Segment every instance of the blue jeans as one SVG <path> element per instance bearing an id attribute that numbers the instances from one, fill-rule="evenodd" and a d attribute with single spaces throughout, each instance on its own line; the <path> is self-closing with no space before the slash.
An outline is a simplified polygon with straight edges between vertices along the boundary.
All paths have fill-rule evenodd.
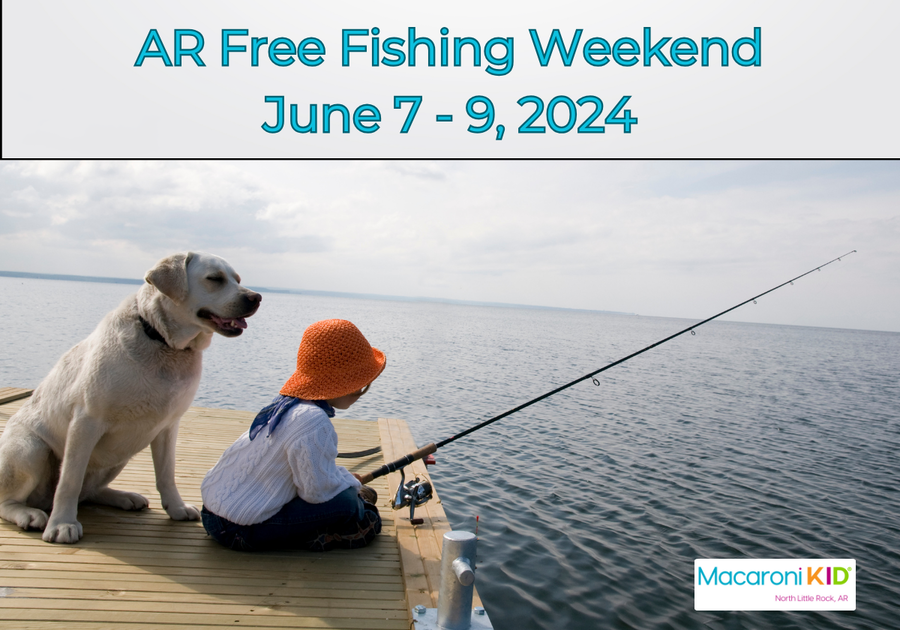
<path id="1" fill-rule="evenodd" d="M 329 501 L 319 504 L 308 503 L 299 497 L 284 505 L 280 511 L 265 521 L 251 525 L 238 525 L 211 512 L 204 506 L 201 512 L 203 526 L 209 535 L 225 547 L 236 550 L 251 551 L 278 549 L 306 549 L 314 551 L 325 551 L 335 548 L 357 548 L 365 546 L 381 531 L 381 518 L 375 506 L 365 502 L 358 496 L 356 488 L 351 487 L 343 491 Z"/>

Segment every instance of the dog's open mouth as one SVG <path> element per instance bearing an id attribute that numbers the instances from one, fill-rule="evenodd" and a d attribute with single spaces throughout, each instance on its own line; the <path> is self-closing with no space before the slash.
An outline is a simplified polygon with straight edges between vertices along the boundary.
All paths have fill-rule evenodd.
<path id="1" fill-rule="evenodd" d="M 218 316 L 206 309 L 202 309 L 196 314 L 199 318 L 208 320 L 213 324 L 217 332 L 225 336 L 237 336 L 242 334 L 243 330 L 247 328 L 247 323 L 244 317 L 236 318 L 226 318 Z"/>

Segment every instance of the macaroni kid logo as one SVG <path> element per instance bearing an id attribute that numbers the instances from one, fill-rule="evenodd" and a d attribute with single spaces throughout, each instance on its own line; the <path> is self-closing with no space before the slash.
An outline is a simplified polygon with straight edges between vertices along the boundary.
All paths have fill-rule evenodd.
<path id="1" fill-rule="evenodd" d="M 781 559 L 696 559 L 694 572 L 695 610 L 856 610 L 856 562 L 851 559 L 817 559 L 803 560 Z"/>

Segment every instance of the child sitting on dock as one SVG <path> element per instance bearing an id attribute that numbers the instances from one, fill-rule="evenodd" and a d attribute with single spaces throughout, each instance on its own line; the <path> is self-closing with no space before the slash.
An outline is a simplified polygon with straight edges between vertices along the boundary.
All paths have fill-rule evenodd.
<path id="1" fill-rule="evenodd" d="M 202 522 L 209 535 L 228 548 L 248 551 L 296 548 L 323 551 L 338 547 L 355 548 L 367 545 L 382 528 L 374 490 L 360 484 L 359 476 L 336 464 L 338 436 L 329 418 L 334 416 L 334 409 L 347 409 L 361 397 L 386 366 L 385 354 L 371 346 L 356 326 L 347 320 L 334 319 L 314 323 L 305 330 L 299 347 L 296 372 L 288 379 L 271 405 L 261 409 L 247 432 L 228 448 L 202 481 Z"/>

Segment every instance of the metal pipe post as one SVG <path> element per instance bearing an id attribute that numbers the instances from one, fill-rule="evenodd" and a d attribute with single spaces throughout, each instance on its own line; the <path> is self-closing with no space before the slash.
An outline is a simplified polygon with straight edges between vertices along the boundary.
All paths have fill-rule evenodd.
<path id="1" fill-rule="evenodd" d="M 474 590 L 477 538 L 472 532 L 452 531 L 443 535 L 441 582 L 437 613 L 437 626 L 442 630 L 468 630 L 471 625 L 473 594 Z"/>

